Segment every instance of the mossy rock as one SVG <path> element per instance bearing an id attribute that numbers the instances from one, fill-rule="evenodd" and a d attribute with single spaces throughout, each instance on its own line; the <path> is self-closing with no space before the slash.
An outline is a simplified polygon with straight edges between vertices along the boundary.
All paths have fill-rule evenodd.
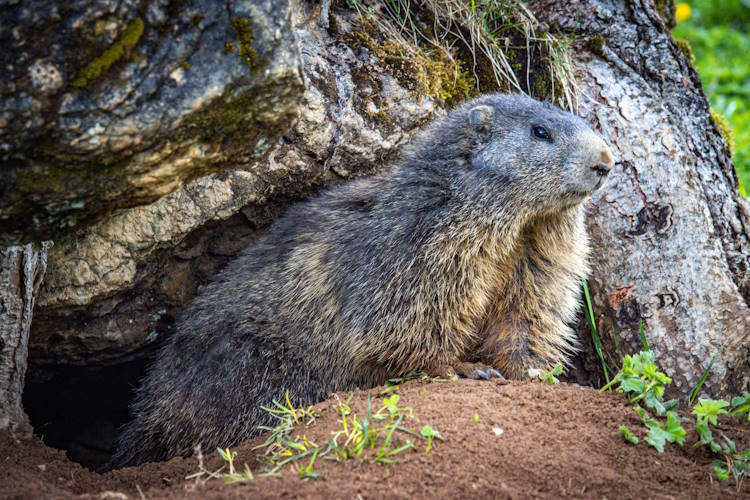
<path id="1" fill-rule="evenodd" d="M 113 210 L 149 203 L 198 177 L 259 159 L 291 125 L 303 90 L 301 64 L 291 24 L 291 1 L 208 4 L 195 7 L 155 4 L 136 4 L 127 8 L 112 0 L 103 0 L 96 10 L 85 4 L 64 4 L 43 0 L 31 10 L 18 3 L 4 9 L 4 20 L 17 27 L 21 37 L 11 40 L 0 56 L 9 80 L 21 84 L 0 89 L 0 114 L 7 117 L 7 126 L 0 128 L 0 142 L 9 146 L 3 153 L 8 160 L 0 171 L 0 245 L 59 238 L 111 214 Z"/>

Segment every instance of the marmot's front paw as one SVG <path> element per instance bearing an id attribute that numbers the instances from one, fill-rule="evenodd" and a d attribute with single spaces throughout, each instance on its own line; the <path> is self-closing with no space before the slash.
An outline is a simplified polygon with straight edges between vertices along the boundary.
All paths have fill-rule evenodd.
<path id="1" fill-rule="evenodd" d="M 453 366 L 453 370 L 456 376 L 460 378 L 466 378 L 476 380 L 489 380 L 495 378 L 505 381 L 505 377 L 498 371 L 490 366 L 480 363 L 466 363 L 460 363 Z"/>

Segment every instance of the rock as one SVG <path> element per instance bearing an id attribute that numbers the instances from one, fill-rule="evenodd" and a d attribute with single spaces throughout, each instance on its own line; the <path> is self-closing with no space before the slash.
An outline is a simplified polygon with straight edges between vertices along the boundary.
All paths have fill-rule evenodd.
<path id="1" fill-rule="evenodd" d="M 291 1 L 197 2 L 117 2 L 110 0 L 57 2 L 17 2 L 3 7 L 3 22 L 0 26 L 0 60 L 5 76 L 0 85 L 0 245 L 60 238 L 112 214 L 112 210 L 151 203 L 193 179 L 262 158 L 291 124 L 303 89 L 299 53 L 291 30 Z"/>
<path id="2" fill-rule="evenodd" d="M 83 234 L 68 236 L 54 245 L 35 315 L 31 339 L 31 359 L 32 363 L 109 364 L 138 356 L 169 332 L 171 322 L 192 297 L 198 285 L 205 282 L 235 253 L 258 235 L 289 203 L 309 195 L 324 184 L 381 169 L 416 128 L 441 110 L 430 100 L 396 79 L 376 57 L 365 50 L 354 50 L 342 40 L 355 15 L 346 9 L 330 16 L 338 31 L 331 33 L 317 23 L 317 9 L 304 2 L 295 13 L 297 20 L 295 34 L 299 44 L 306 87 L 299 108 L 299 119 L 264 159 L 242 162 L 238 167 L 197 179 L 150 204 L 124 210 L 88 228 Z"/>

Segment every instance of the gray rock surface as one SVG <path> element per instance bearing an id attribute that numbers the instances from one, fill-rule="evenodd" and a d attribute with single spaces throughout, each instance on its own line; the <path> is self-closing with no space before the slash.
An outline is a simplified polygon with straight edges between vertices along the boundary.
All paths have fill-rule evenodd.
<path id="1" fill-rule="evenodd" d="M 415 129 L 441 110 L 428 98 L 422 97 L 395 79 L 373 54 L 362 48 L 353 49 L 342 40 L 355 15 L 349 10 L 333 17 L 338 35 L 318 26 L 316 7 L 303 3 L 295 13 L 306 88 L 300 104 L 298 121 L 263 160 L 246 162 L 226 172 L 208 175 L 192 182 L 153 203 L 123 211 L 90 227 L 85 233 L 58 241 L 53 247 L 43 288 L 35 314 L 31 344 L 34 363 L 108 364 L 140 355 L 142 350 L 168 332 L 170 322 L 193 295 L 197 285 L 207 280 L 227 259 L 256 236 L 289 203 L 311 193 L 322 185 L 382 168 Z"/>
<path id="2" fill-rule="evenodd" d="M 150 203 L 193 179 L 262 157 L 292 122 L 303 89 L 298 50 L 291 30 L 291 1 L 185 2 L 86 1 L 56 2 L 40 1 L 4 2 L 0 32 L 0 63 L 4 74 L 0 87 L 0 245 L 59 238 L 111 214 L 114 209 Z"/>

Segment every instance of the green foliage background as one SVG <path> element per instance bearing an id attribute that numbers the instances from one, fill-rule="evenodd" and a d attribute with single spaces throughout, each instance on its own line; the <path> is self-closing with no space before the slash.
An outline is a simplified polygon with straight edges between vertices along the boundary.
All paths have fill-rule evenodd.
<path id="1" fill-rule="evenodd" d="M 740 180 L 740 192 L 746 197 L 746 190 L 750 188 L 750 0 L 693 0 L 686 2 L 691 8 L 689 20 L 679 20 L 673 34 L 675 38 L 689 40 L 695 59 L 695 64 L 713 108 L 727 119 L 733 131 L 735 145 L 733 158 Z"/>

